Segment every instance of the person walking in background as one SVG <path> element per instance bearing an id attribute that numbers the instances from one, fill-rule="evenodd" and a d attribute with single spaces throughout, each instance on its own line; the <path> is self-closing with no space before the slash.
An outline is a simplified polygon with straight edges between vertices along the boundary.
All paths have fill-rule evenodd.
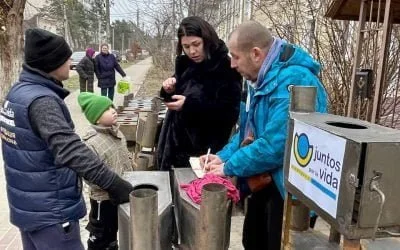
<path id="1" fill-rule="evenodd" d="M 82 92 L 78 97 L 78 102 L 87 119 L 91 123 L 91 127 L 82 138 L 86 145 L 93 150 L 93 152 L 117 174 L 122 175 L 124 171 L 133 171 L 132 160 L 126 144 L 126 139 L 120 130 L 117 124 L 117 114 L 112 102 L 108 97 L 100 96 L 92 93 Z M 118 249 L 117 239 L 118 221 L 117 205 L 111 203 L 108 192 L 100 188 L 96 184 L 89 183 L 90 205 L 89 222 L 86 228 L 90 233 L 88 241 L 88 250 L 114 250 Z"/>
<path id="2" fill-rule="evenodd" d="M 219 39 L 213 27 L 207 22 L 199 17 L 192 16 L 183 19 L 178 28 L 178 40 L 174 76 L 165 80 L 162 85 L 160 96 L 164 98 L 168 111 L 160 135 L 158 146 L 158 167 L 162 170 L 168 170 L 172 167 L 189 167 L 189 157 L 204 154 L 210 149 L 214 153 L 220 150 L 227 142 L 238 117 L 241 95 L 241 86 L 242 78 L 239 73 L 230 67 L 230 60 L 227 47 L 223 41 Z"/>
<path id="3" fill-rule="evenodd" d="M 109 48 L 107 44 L 103 44 L 101 47 L 101 53 L 95 57 L 95 70 L 96 76 L 98 80 L 98 85 L 101 89 L 101 96 L 108 96 L 113 101 L 116 82 L 115 73 L 115 69 L 123 77 L 127 76 L 121 67 L 113 54 L 109 53 Z"/>
<path id="4" fill-rule="evenodd" d="M 79 76 L 80 88 L 80 92 L 93 92 L 94 72 L 94 60 L 95 50 L 89 47 L 86 51 L 86 55 L 81 60 L 76 67 L 76 70 Z"/>
<path id="5" fill-rule="evenodd" d="M 84 144 L 74 130 L 74 125 L 64 99 L 69 94 L 68 90 L 64 89 L 61 81 L 69 79 L 70 59 L 72 52 L 64 38 L 47 31 L 35 28 L 26 30 L 25 35 L 24 63 L 19 79 L 10 89 L 0 110 L 0 126 L 7 194 L 10 211 L 10 222 L 19 228 L 24 250 L 56 249 L 61 250 L 84 250 L 80 235 L 79 220 L 86 215 L 86 208 L 82 193 L 82 177 L 107 191 L 113 204 L 119 204 L 129 201 L 129 194 L 133 189 L 132 185 L 121 178 L 115 173 Z"/>
<path id="6" fill-rule="evenodd" d="M 230 34 L 228 45 L 231 55 L 231 66 L 249 81 L 248 87 L 247 102 L 241 115 L 239 131 L 222 150 L 215 155 L 204 155 L 200 157 L 201 165 L 209 172 L 223 176 L 237 176 L 240 187 L 247 186 L 246 190 L 242 187 L 241 191 L 249 195 L 243 229 L 243 245 L 246 250 L 279 250 L 281 241 L 281 231 L 283 215 L 284 183 L 283 178 L 283 164 L 285 144 L 287 135 L 287 125 L 289 117 L 290 86 L 315 86 L 317 89 L 316 112 L 327 113 L 327 95 L 324 87 L 318 77 L 320 66 L 309 54 L 299 47 L 288 43 L 277 37 L 273 37 L 267 28 L 254 21 L 249 21 L 241 24 Z"/>

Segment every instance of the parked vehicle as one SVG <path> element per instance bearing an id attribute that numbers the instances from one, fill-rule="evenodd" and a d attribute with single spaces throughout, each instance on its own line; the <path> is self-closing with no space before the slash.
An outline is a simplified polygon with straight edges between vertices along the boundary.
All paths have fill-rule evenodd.
<path id="1" fill-rule="evenodd" d="M 73 54 L 71 56 L 71 60 L 72 60 L 70 65 L 70 69 L 72 70 L 75 69 L 77 64 L 81 61 L 84 56 L 85 58 L 86 52 L 84 51 L 75 51 L 77 52 L 73 52 Z"/>
<path id="2" fill-rule="evenodd" d="M 84 51 L 75 51 L 77 52 L 73 52 L 73 54 L 71 56 L 71 60 L 72 60 L 70 65 L 70 69 L 72 70 L 76 69 L 76 65 L 81 61 L 84 56 L 85 58 L 86 52 Z M 99 53 L 100 52 L 96 51 L 94 57 L 98 55 Z"/>
<path id="3" fill-rule="evenodd" d="M 118 62 L 121 62 L 121 56 L 119 51 L 117 50 L 111 50 L 110 53 L 113 54 Z"/>

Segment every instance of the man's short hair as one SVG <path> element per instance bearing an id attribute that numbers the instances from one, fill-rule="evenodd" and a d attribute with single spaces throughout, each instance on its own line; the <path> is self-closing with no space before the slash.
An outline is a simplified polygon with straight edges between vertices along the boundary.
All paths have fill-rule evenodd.
<path id="1" fill-rule="evenodd" d="M 272 35 L 268 29 L 259 23 L 255 21 L 246 21 L 238 26 L 230 35 L 229 39 L 234 35 L 236 35 L 238 49 L 242 51 L 248 51 L 252 48 L 257 47 L 261 49 L 266 50 L 270 47 L 273 41 Z"/>

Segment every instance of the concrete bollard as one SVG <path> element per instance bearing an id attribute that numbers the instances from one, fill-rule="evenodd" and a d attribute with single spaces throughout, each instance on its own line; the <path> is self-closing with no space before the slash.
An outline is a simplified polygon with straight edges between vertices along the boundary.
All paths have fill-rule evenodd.
<path id="1" fill-rule="evenodd" d="M 157 130 L 158 114 L 158 113 L 149 112 L 146 118 L 140 118 L 139 116 L 139 121 L 137 131 L 137 136 L 136 140 L 140 147 L 153 148 L 155 143 L 155 139 Z"/>
<path id="2" fill-rule="evenodd" d="M 146 126 L 143 132 L 143 135 L 141 139 L 141 146 L 150 148 L 154 147 L 155 139 L 156 134 L 157 130 L 158 113 L 155 113 L 151 112 L 150 114 L 149 112 L 145 122 Z"/>
<path id="3" fill-rule="evenodd" d="M 226 242 L 227 237 L 226 233 L 227 221 L 227 214 L 229 207 L 229 202 L 227 199 L 227 192 L 226 187 L 221 184 L 210 183 L 203 186 L 202 193 L 202 200 L 200 208 L 200 228 L 198 237 L 200 237 L 200 244 L 199 249 L 218 250 L 228 249 L 229 243 L 230 242 Z"/>
<path id="4" fill-rule="evenodd" d="M 316 95 L 317 90 L 316 87 L 310 86 L 292 86 L 290 90 L 290 111 L 293 112 L 306 113 L 310 113 L 315 112 Z M 293 202 L 292 216 L 291 225 L 291 229 L 298 231 L 304 231 L 308 230 L 310 222 L 310 211 L 308 207 L 307 207 L 297 200 Z"/>
<path id="5" fill-rule="evenodd" d="M 159 232 L 158 231 L 158 195 L 157 191 L 152 189 L 146 188 L 140 188 L 142 189 L 137 189 L 131 192 L 130 197 L 130 220 L 131 224 L 130 229 L 130 234 L 131 238 L 130 245 L 130 250 L 156 250 L 160 249 L 159 241 L 157 241 Z"/>

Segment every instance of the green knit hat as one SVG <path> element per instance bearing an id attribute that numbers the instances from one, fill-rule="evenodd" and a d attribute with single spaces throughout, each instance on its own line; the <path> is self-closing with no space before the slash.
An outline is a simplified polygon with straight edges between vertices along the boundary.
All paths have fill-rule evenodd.
<path id="1" fill-rule="evenodd" d="M 95 124 L 102 115 L 103 113 L 109 109 L 109 107 L 113 106 L 113 102 L 107 97 L 103 96 L 99 96 L 95 94 L 88 92 L 81 92 L 78 97 L 78 102 L 84 113 L 86 117 L 91 124 Z"/>

